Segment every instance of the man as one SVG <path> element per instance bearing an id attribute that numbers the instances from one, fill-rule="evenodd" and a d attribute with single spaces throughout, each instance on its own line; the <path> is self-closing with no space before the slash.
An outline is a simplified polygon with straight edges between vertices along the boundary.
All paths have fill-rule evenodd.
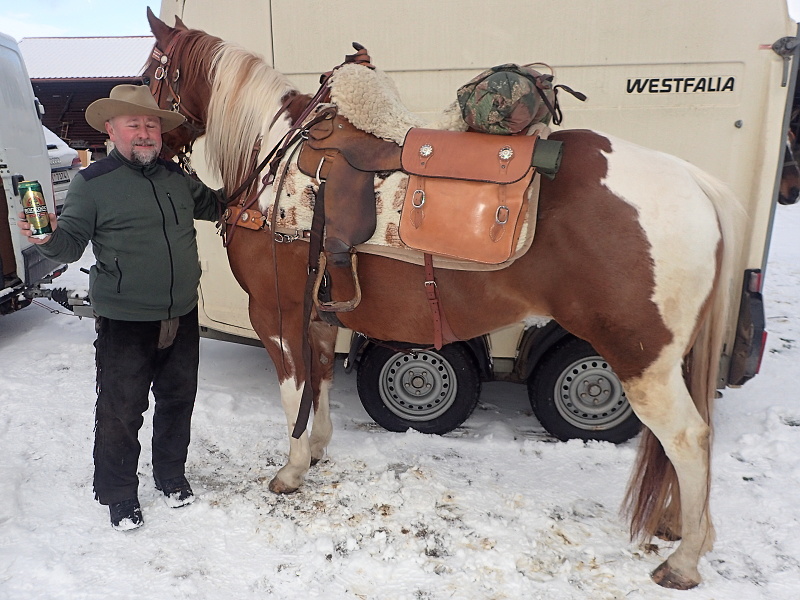
<path id="1" fill-rule="evenodd" d="M 159 109 L 146 86 L 120 85 L 112 89 L 110 96 L 93 102 L 86 110 L 86 121 L 95 129 L 106 132 L 115 147 L 108 156 L 81 171 L 72 181 L 61 217 L 50 216 L 54 232 L 42 239 L 30 239 L 46 257 L 65 262 L 79 260 L 90 240 L 96 260 L 90 272 L 90 296 L 96 316 L 97 401 L 94 452 L 94 488 L 96 500 L 109 507 L 112 526 L 119 531 L 139 528 L 144 522 L 138 498 L 137 470 L 140 447 L 138 438 L 151 387 L 156 402 L 153 420 L 152 459 L 154 482 L 172 508 L 187 505 L 195 499 L 185 475 L 191 417 L 196 394 L 199 351 L 197 292 L 200 273 L 193 219 L 216 220 L 218 212 L 218 193 L 184 174 L 176 164 L 157 159 L 162 145 L 161 134 L 183 124 L 184 116 Z M 19 228 L 30 237 L 30 228 L 20 213 Z"/>

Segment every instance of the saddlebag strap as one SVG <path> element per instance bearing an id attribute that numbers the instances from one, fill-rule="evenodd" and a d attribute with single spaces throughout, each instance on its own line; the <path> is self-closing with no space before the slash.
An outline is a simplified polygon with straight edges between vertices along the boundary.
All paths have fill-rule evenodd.
<path id="1" fill-rule="evenodd" d="M 432 312 L 434 331 L 434 347 L 439 351 L 444 344 L 451 343 L 459 340 L 450 327 L 442 308 L 435 279 L 432 255 L 424 253 L 425 279 L 424 283 L 427 298 Z"/>

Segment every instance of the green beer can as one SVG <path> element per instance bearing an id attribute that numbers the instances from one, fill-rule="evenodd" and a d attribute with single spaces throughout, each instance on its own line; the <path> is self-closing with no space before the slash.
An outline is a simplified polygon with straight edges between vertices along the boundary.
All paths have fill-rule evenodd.
<path id="1" fill-rule="evenodd" d="M 46 204 L 43 194 L 41 186 L 37 180 L 23 181 L 19 183 L 19 188 L 23 210 L 27 221 L 30 224 L 32 237 L 43 238 L 52 232 Z"/>

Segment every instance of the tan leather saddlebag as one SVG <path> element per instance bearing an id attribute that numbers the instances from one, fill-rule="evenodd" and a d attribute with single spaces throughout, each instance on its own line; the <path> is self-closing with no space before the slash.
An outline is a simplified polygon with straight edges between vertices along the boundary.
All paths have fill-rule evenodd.
<path id="1" fill-rule="evenodd" d="M 402 168 L 410 175 L 399 226 L 399 234 L 403 243 L 412 248 L 428 253 L 490 264 L 498 264 L 508 260 L 515 251 L 528 201 L 527 190 L 535 173 L 531 163 L 537 136 L 509 136 L 412 128 L 407 134 L 402 151 Z"/>

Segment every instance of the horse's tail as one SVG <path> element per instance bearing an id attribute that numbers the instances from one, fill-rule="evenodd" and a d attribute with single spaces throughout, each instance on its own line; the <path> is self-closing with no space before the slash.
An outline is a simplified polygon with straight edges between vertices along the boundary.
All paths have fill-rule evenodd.
<path id="1" fill-rule="evenodd" d="M 741 229 L 746 215 L 733 193 L 726 185 L 699 169 L 686 163 L 693 178 L 714 206 L 722 241 L 715 280 L 709 297 L 698 317 L 701 321 L 694 342 L 684 359 L 683 370 L 684 381 L 698 411 L 711 429 L 711 416 L 720 374 L 720 358 L 727 333 L 730 313 L 734 270 L 741 248 Z M 677 475 L 660 442 L 650 430 L 643 431 L 636 463 L 626 495 L 624 506 L 630 517 L 632 539 L 644 540 L 653 535 L 667 539 L 679 539 L 681 528 L 681 507 Z M 711 440 L 709 436 L 707 459 L 710 465 Z M 710 467 L 706 484 L 710 487 Z M 708 511 L 708 493 L 704 511 Z"/>

